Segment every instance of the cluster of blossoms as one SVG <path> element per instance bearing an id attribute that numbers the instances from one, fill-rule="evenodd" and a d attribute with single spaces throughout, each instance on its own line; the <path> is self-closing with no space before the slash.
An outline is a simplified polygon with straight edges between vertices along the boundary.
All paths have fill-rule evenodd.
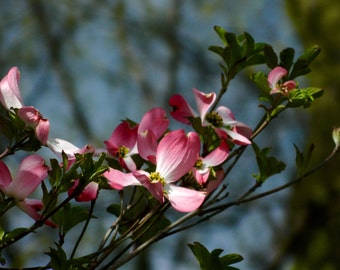
<path id="1" fill-rule="evenodd" d="M 250 145 L 251 141 L 252 130 L 244 124 L 236 120 L 230 109 L 221 105 L 212 111 L 216 98 L 216 94 L 212 92 L 207 94 L 193 89 L 197 110 L 196 112 L 181 95 L 175 95 L 170 98 L 169 104 L 172 108 L 170 115 L 179 122 L 193 127 L 193 131 L 187 132 L 183 129 L 173 130 L 168 129 L 170 121 L 165 110 L 156 107 L 144 114 L 139 124 L 128 120 L 122 121 L 114 130 L 110 138 L 104 142 L 106 147 L 103 151 L 88 145 L 79 148 L 67 141 L 49 136 L 50 123 L 36 108 L 24 105 L 22 99 L 19 88 L 20 73 L 17 67 L 13 67 L 0 82 L 0 102 L 6 110 L 16 114 L 25 124 L 27 128 L 33 130 L 36 138 L 42 146 L 46 146 L 60 157 L 63 152 L 68 156 L 68 168 L 75 162 L 75 155 L 90 152 L 95 155 L 105 151 L 108 164 L 107 169 L 102 175 L 111 189 L 120 190 L 128 186 L 144 186 L 161 204 L 167 199 L 173 208 L 182 212 L 190 212 L 200 207 L 208 194 L 217 188 L 224 178 L 224 173 L 221 166 L 227 159 L 231 148 L 235 145 Z M 18 207 L 36 220 L 40 219 L 38 212 L 44 207 L 42 201 L 27 198 L 41 183 L 48 175 L 50 169 L 41 156 L 34 154 L 22 160 L 15 178 L 13 179 L 5 163 L 0 160 L 0 188 L 2 195 L 12 199 Z M 285 95 L 288 91 L 296 87 L 295 82 L 289 81 L 282 84 L 277 83 L 288 73 L 284 68 L 277 67 L 268 75 L 268 84 L 271 89 L 271 94 L 281 93 Z M 89 201 L 97 198 L 100 188 L 97 182 L 91 182 L 74 198 L 78 201 Z M 197 127 L 197 122 L 201 129 L 209 130 L 214 137 L 213 142 L 207 143 L 206 135 L 200 133 Z M 74 184 L 68 192 L 70 196 L 76 188 L 80 179 L 74 179 Z M 47 220 L 46 225 L 57 226 L 52 222 Z"/>

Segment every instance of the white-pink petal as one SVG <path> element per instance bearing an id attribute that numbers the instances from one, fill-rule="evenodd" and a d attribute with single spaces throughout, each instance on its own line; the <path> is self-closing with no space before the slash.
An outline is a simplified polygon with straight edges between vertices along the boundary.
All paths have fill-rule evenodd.
<path id="1" fill-rule="evenodd" d="M 122 190 L 124 187 L 134 185 L 141 185 L 141 184 L 135 177 L 132 173 L 124 173 L 118 170 L 109 168 L 110 169 L 103 174 L 103 175 L 108 181 L 108 183 L 113 189 Z"/>
<path id="2" fill-rule="evenodd" d="M 166 182 L 168 183 L 176 181 L 185 174 L 191 170 L 195 163 L 199 155 L 200 147 L 200 141 L 198 136 L 195 132 L 190 132 L 186 135 L 184 130 L 175 130 L 163 137 L 158 146 L 156 156 L 156 160 L 157 164 L 156 171 L 160 173 L 162 177 L 164 177 Z"/>
<path id="3" fill-rule="evenodd" d="M 281 78 L 287 75 L 287 70 L 285 68 L 278 66 L 271 70 L 271 71 L 268 75 L 268 79 L 267 79 L 269 86 L 272 90 L 276 89 L 276 87 L 278 83 Z"/>
<path id="4" fill-rule="evenodd" d="M 210 108 L 213 104 L 216 98 L 216 94 L 213 92 L 207 94 L 197 90 L 198 89 L 193 89 L 194 96 L 198 110 L 202 122 L 204 121 L 205 117 L 208 112 Z"/>
<path id="5" fill-rule="evenodd" d="M 16 67 L 12 67 L 9 71 L 7 75 L 0 81 L 0 100 L 3 106 L 8 110 L 11 108 L 21 108 L 23 105 L 22 99 L 19 87 L 20 73 L 18 68 Z"/>
<path id="6" fill-rule="evenodd" d="M 32 193 L 38 186 L 47 176 L 48 168 L 45 164 L 44 159 L 38 155 L 31 155 L 22 160 L 19 167 L 18 172 L 16 176 L 6 189 L 5 193 L 10 197 L 12 197 L 18 200 L 22 200 Z"/>
<path id="7" fill-rule="evenodd" d="M 169 201 L 173 208 L 180 212 L 191 212 L 199 208 L 202 204 L 205 199 L 206 195 L 206 193 L 201 191 L 198 191 L 191 189 L 170 184 L 166 184 L 164 187 L 165 191 L 165 193 Z"/>

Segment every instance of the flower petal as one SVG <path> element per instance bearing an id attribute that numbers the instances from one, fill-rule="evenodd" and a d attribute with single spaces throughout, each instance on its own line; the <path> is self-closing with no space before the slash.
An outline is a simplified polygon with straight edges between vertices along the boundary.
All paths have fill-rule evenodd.
<path id="1" fill-rule="evenodd" d="M 11 183 L 12 179 L 10 172 L 8 168 L 5 163 L 1 160 L 0 161 L 0 188 L 4 193 L 5 191 L 10 183 Z"/>
<path id="2" fill-rule="evenodd" d="M 214 102 L 216 98 L 216 94 L 213 92 L 207 94 L 197 90 L 198 89 L 193 89 L 195 99 L 200 117 L 202 122 L 203 122 L 207 113 Z"/>
<path id="3" fill-rule="evenodd" d="M 7 75 L 0 81 L 0 101 L 4 107 L 8 110 L 11 108 L 21 108 L 23 105 L 21 94 L 19 88 L 20 73 L 18 68 L 16 67 L 12 67 L 9 71 Z"/>
<path id="4" fill-rule="evenodd" d="M 36 211 L 40 211 L 43 207 L 43 205 L 41 201 L 40 200 L 32 199 L 26 199 L 23 201 L 17 201 L 16 203 L 19 208 L 32 218 L 37 221 L 41 219 L 41 215 Z M 45 220 L 45 224 L 53 228 L 57 227 L 57 225 L 51 221 L 50 220 L 47 220 L 46 222 Z"/>
<path id="5" fill-rule="evenodd" d="M 197 114 L 187 102 L 184 98 L 183 96 L 176 94 L 171 97 L 169 101 L 169 105 L 172 107 L 172 111 L 170 113 L 173 118 L 178 121 L 185 124 L 189 125 L 191 124 L 189 118 L 195 117 L 198 115 Z"/>
<path id="6" fill-rule="evenodd" d="M 19 167 L 18 172 L 15 178 L 9 185 L 6 190 L 6 194 L 10 197 L 12 197 L 18 200 L 23 200 L 34 191 L 37 187 L 47 176 L 48 168 L 45 164 L 44 159 L 38 155 L 31 155 L 22 160 Z"/>
<path id="7" fill-rule="evenodd" d="M 108 171 L 104 172 L 103 176 L 108 180 L 108 183 L 113 189 L 122 190 L 124 187 L 134 185 L 141 185 L 141 183 L 136 179 L 132 173 L 124 173 L 118 170 L 110 168 Z"/>
<path id="8" fill-rule="evenodd" d="M 168 183 L 176 181 L 185 174 L 192 169 L 199 155 L 200 147 L 200 140 L 198 135 L 194 132 L 190 132 L 187 134 L 185 134 L 184 130 L 175 130 L 163 137 L 158 146 L 156 156 L 157 165 L 155 170 L 160 173 L 162 177 L 164 177 L 166 182 Z"/>
<path id="9" fill-rule="evenodd" d="M 143 133 L 147 131 L 152 131 L 156 138 L 157 139 L 159 139 L 164 133 L 167 129 L 169 124 L 169 120 L 167 117 L 166 111 L 161 108 L 154 108 L 145 113 L 139 125 L 138 129 L 138 133 Z"/>
<path id="10" fill-rule="evenodd" d="M 280 66 L 278 66 L 271 70 L 271 71 L 268 75 L 268 79 L 267 79 L 269 86 L 272 90 L 276 89 L 276 87 L 279 81 L 283 77 L 287 75 L 287 70 L 284 68 Z"/>
<path id="11" fill-rule="evenodd" d="M 165 188 L 165 193 L 168 198 L 170 203 L 175 210 L 182 212 L 191 212 L 199 208 L 203 202 L 206 196 L 205 192 L 198 191 L 191 189 L 186 188 L 177 186 L 170 184 L 166 184 L 164 188 Z"/>
<path id="12" fill-rule="evenodd" d="M 111 155 L 116 156 L 117 152 L 119 149 L 119 147 L 123 146 L 127 148 L 128 148 L 130 152 L 135 146 L 137 141 L 137 132 L 138 126 L 136 126 L 132 127 L 128 121 L 124 121 L 118 125 L 113 132 L 110 138 L 104 142 L 106 146 L 108 151 Z"/>
<path id="13" fill-rule="evenodd" d="M 140 170 L 141 171 L 137 171 L 133 172 L 133 174 L 143 186 L 149 190 L 149 191 L 155 198 L 156 199 L 162 203 L 164 202 L 163 185 L 161 182 L 158 182 L 154 183 L 150 182 L 149 174 L 147 172 Z"/>
<path id="14" fill-rule="evenodd" d="M 205 157 L 202 160 L 205 166 L 211 167 L 219 165 L 225 161 L 229 154 L 229 147 L 227 143 L 223 140 L 222 141 L 218 147 L 211 152 Z"/>

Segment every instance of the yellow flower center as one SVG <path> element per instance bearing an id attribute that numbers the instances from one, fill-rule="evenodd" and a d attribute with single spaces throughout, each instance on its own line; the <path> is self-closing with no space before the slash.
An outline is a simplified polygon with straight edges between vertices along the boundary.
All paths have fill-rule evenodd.
<path id="1" fill-rule="evenodd" d="M 117 152 L 117 157 L 119 158 L 123 158 L 128 154 L 130 149 L 124 146 L 120 146 Z"/>
<path id="2" fill-rule="evenodd" d="M 222 127 L 223 125 L 223 120 L 222 118 L 217 112 L 213 111 L 211 112 L 209 112 L 206 116 L 206 121 L 207 121 L 212 125 L 215 127 Z"/>
<path id="3" fill-rule="evenodd" d="M 203 165 L 203 163 L 201 159 L 198 159 L 195 164 L 195 166 L 197 169 L 201 169 Z"/>
<path id="4" fill-rule="evenodd" d="M 160 182 L 163 184 L 165 184 L 165 179 L 161 176 L 159 172 L 151 172 L 149 178 L 151 183 L 155 183 Z"/>

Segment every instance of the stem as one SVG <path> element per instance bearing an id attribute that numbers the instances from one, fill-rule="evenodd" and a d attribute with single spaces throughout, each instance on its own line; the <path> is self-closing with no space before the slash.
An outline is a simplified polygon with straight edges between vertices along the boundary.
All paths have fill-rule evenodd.
<path id="1" fill-rule="evenodd" d="M 70 259 L 72 259 L 73 258 L 80 243 L 83 237 L 84 236 L 87 229 L 93 213 L 94 208 L 96 201 L 97 200 L 91 200 L 91 205 L 89 213 L 85 223 L 82 231 L 79 237 L 78 238 L 73 250 L 71 254 Z"/>

